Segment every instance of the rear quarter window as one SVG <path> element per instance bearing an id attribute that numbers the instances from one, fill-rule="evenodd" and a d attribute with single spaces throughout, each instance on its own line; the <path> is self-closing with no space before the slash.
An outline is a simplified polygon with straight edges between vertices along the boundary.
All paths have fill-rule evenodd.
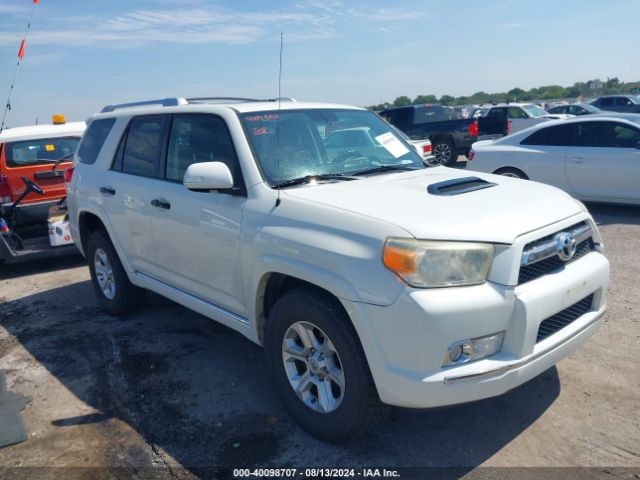
<path id="1" fill-rule="evenodd" d="M 69 136 L 65 137 L 28 140 L 16 142 L 8 142 L 5 146 L 5 157 L 7 167 L 22 167 L 52 163 L 64 156 L 74 153 L 80 141 L 80 137 Z"/>
<path id="2" fill-rule="evenodd" d="M 105 140 L 115 122 L 115 118 L 108 118 L 106 119 L 99 119 L 92 122 L 84 134 L 83 139 L 79 147 L 77 155 L 80 163 L 87 164 L 94 164 Z"/>

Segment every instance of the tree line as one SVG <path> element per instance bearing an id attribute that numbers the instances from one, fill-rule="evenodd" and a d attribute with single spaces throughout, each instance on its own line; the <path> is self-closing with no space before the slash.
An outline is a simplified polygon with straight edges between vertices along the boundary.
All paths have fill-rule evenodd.
<path id="1" fill-rule="evenodd" d="M 513 102 L 520 101 L 564 99 L 584 97 L 589 98 L 601 95 L 629 93 L 640 90 L 640 81 L 632 82 L 622 82 L 615 77 L 603 81 L 595 79 L 584 82 L 577 82 L 567 88 L 557 85 L 543 86 L 526 90 L 516 87 L 506 92 L 496 93 L 477 92 L 472 95 L 455 97 L 450 95 L 443 95 L 439 98 L 434 95 L 418 95 L 413 100 L 407 96 L 399 96 L 393 101 L 367 107 L 372 110 L 382 110 L 386 108 L 404 106 L 416 104 L 467 105 L 473 104 Z"/>

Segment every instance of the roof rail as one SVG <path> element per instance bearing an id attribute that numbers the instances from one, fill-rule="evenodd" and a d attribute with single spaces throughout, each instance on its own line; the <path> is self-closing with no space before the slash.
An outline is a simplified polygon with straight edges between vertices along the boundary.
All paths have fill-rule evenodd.
<path id="1" fill-rule="evenodd" d="M 227 101 L 242 102 L 277 102 L 278 100 L 282 101 L 297 102 L 294 98 L 289 97 L 285 97 L 266 99 L 261 99 L 238 97 L 195 97 L 193 98 L 188 98 L 185 100 L 189 103 L 212 103 L 218 101 L 222 103 Z"/>
<path id="2" fill-rule="evenodd" d="M 160 99 L 144 101 L 118 104 L 110 105 L 105 106 L 100 113 L 111 112 L 118 109 L 153 105 L 172 106 L 183 105 L 188 103 L 186 99 L 182 98 L 163 98 L 165 99 Z"/>
<path id="3" fill-rule="evenodd" d="M 139 107 L 143 106 L 160 105 L 164 107 L 191 104 L 221 102 L 219 103 L 232 102 L 275 102 L 279 101 L 296 102 L 295 98 L 286 97 L 267 99 L 258 99 L 238 97 L 202 97 L 184 98 L 176 97 L 174 98 L 168 98 L 135 102 L 109 105 L 105 106 L 101 111 L 101 113 L 111 112 L 119 109 Z"/>

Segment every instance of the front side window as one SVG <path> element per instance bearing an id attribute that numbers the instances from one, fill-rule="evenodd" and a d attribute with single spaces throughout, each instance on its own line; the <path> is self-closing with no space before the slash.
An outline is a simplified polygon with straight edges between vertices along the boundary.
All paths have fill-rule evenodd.
<path id="1" fill-rule="evenodd" d="M 212 115 L 192 115 L 188 116 L 176 116 L 172 122 L 167 155 L 166 176 L 167 180 L 182 181 L 186 170 L 192 163 L 209 162 L 222 162 L 228 166 L 235 180 L 239 173 L 238 162 L 232 141 L 223 120 Z"/>
<path id="2" fill-rule="evenodd" d="M 372 112 L 361 110 L 323 109 L 291 110 L 244 113 L 239 115 L 248 139 L 255 153 L 262 172 L 268 182 L 272 184 L 307 176 L 328 175 L 355 175 L 373 168 L 424 168 L 422 161 L 413 148 L 388 124 Z"/>
<path id="3" fill-rule="evenodd" d="M 512 119 L 527 118 L 528 118 L 526 114 L 521 108 L 517 107 L 511 107 L 509 108 L 508 109 L 508 117 Z"/>
<path id="4" fill-rule="evenodd" d="M 123 151 L 122 162 L 122 171 L 126 173 L 143 176 L 152 177 L 157 175 L 161 151 L 161 146 L 165 120 L 165 116 L 142 116 L 134 117 L 130 122 Z"/>
<path id="5" fill-rule="evenodd" d="M 68 157 L 71 162 L 71 155 L 75 152 L 80 141 L 80 137 L 74 137 L 70 136 L 66 137 L 39 139 L 14 142 L 8 142 L 5 147 L 5 156 L 7 167 L 21 167 L 39 165 L 52 163 L 61 158 Z"/>
<path id="6" fill-rule="evenodd" d="M 572 145 L 572 133 L 573 127 L 572 123 L 567 125 L 560 125 L 539 129 L 521 142 L 521 145 L 557 146 L 568 146 Z"/>
<path id="7" fill-rule="evenodd" d="M 577 125 L 577 142 L 579 146 L 608 148 L 634 148 L 640 144 L 640 130 L 634 128 L 625 124 L 613 122 L 598 121 L 600 122 L 586 122 Z"/>

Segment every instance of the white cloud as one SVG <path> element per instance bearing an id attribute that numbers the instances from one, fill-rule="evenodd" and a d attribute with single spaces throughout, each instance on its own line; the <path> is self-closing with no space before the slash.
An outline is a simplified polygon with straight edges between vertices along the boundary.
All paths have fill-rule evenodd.
<path id="1" fill-rule="evenodd" d="M 236 11 L 206 4 L 201 0 L 178 1 L 174 0 L 154 0 L 162 8 L 155 9 L 141 9 L 123 13 L 106 19 L 91 18 L 86 16 L 78 17 L 60 18 L 56 29 L 32 31 L 29 41 L 35 44 L 74 46 L 90 45 L 111 48 L 137 48 L 152 43 L 165 43 L 184 44 L 207 43 L 242 44 L 262 41 L 266 38 L 277 38 L 277 33 L 285 31 L 285 40 L 289 42 L 330 39 L 341 35 L 338 25 L 341 21 L 351 28 L 358 22 L 368 29 L 377 29 L 370 22 L 385 23 L 376 30 L 389 33 L 387 22 L 417 18 L 415 12 L 386 8 L 369 11 L 347 8 L 342 1 L 311 2 L 294 5 L 289 11 Z M 14 43 L 20 33 L 0 30 L 0 45 Z"/>

